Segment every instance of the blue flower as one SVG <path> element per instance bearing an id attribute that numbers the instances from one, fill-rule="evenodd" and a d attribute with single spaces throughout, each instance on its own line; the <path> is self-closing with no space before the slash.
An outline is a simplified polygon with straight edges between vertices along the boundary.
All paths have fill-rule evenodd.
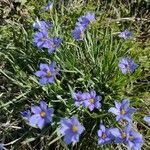
<path id="1" fill-rule="evenodd" d="M 142 135 L 137 132 L 136 133 L 133 129 L 129 129 L 128 136 L 126 139 L 126 142 L 125 142 L 128 146 L 130 149 L 135 150 L 141 150 L 141 147 L 143 143 Z"/>
<path id="2" fill-rule="evenodd" d="M 107 129 L 104 125 L 100 125 L 100 128 L 97 133 L 98 133 L 98 144 L 105 144 L 110 143 L 112 138 L 110 133 L 109 130 L 110 129 Z"/>
<path id="3" fill-rule="evenodd" d="M 61 125 L 60 132 L 64 137 L 64 141 L 66 144 L 70 144 L 72 141 L 74 145 L 76 143 L 79 141 L 79 137 L 85 129 L 81 124 L 76 117 L 72 117 L 71 119 L 64 119 L 66 118 L 61 119 L 60 123 Z"/>
<path id="4" fill-rule="evenodd" d="M 95 108 L 99 109 L 101 106 L 100 102 L 102 98 L 101 96 L 97 96 L 95 91 L 93 90 L 88 93 L 83 93 L 85 94 L 85 98 L 84 102 L 83 102 L 85 106 L 89 108 L 91 112 L 94 108 Z"/>
<path id="5" fill-rule="evenodd" d="M 118 36 L 124 39 L 128 39 L 132 38 L 133 34 L 134 33 L 130 32 L 127 28 L 125 31 L 121 32 Z"/>
<path id="6" fill-rule="evenodd" d="M 134 131 L 131 127 L 132 126 L 128 124 L 123 130 L 117 129 L 119 128 L 110 129 L 110 132 L 115 139 L 115 142 L 117 143 L 121 143 L 128 144 L 126 145 L 130 148 L 128 149 L 135 150 L 141 150 L 141 147 L 143 143 L 142 135 Z"/>
<path id="7" fill-rule="evenodd" d="M 48 3 L 44 8 L 45 11 L 51 10 L 53 7 L 53 2 L 51 2 L 49 1 Z"/>
<path id="8" fill-rule="evenodd" d="M 135 108 L 131 107 L 129 107 L 129 103 L 130 103 L 128 99 L 125 99 L 121 102 L 123 103 L 117 102 L 115 100 L 115 107 L 112 107 L 107 111 L 110 112 L 116 115 L 116 121 L 120 121 L 125 120 L 129 122 L 133 121 L 132 120 L 132 113 L 133 113 L 137 110 Z"/>
<path id="9" fill-rule="evenodd" d="M 75 27 L 75 28 L 72 32 L 72 36 L 73 36 L 75 40 L 83 40 L 84 34 L 84 30 L 82 26 L 78 26 L 80 27 Z"/>
<path id="10" fill-rule="evenodd" d="M 31 111 L 33 114 L 29 119 L 29 124 L 34 124 L 40 129 L 41 129 L 45 126 L 44 125 L 48 124 L 52 122 L 52 117 L 54 110 L 55 109 L 51 108 L 48 107 L 46 102 L 42 101 L 40 102 L 40 106 L 33 106 L 31 107 Z"/>
<path id="11" fill-rule="evenodd" d="M 78 17 L 78 23 L 77 21 L 76 26 L 82 26 L 84 29 L 88 27 L 89 24 L 95 20 L 95 14 L 93 13 L 87 12 L 89 13 L 86 13 L 83 17 L 82 15 L 79 19 Z"/>
<path id="12" fill-rule="evenodd" d="M 50 64 L 40 64 L 40 70 L 35 73 L 35 75 L 41 78 L 39 82 L 41 85 L 44 85 L 48 83 L 54 83 L 55 78 L 59 71 L 59 70 L 60 69 L 56 68 L 56 64 L 57 63 L 53 62 L 49 65 Z"/>
<path id="13" fill-rule="evenodd" d="M 38 47 L 39 48 L 49 48 L 50 44 L 50 39 L 49 39 L 47 31 L 43 31 L 45 32 L 39 32 L 35 33 L 33 41 L 34 45 Z"/>
<path id="14" fill-rule="evenodd" d="M 48 50 L 49 54 L 50 53 L 54 52 L 57 48 L 59 48 L 62 41 L 62 39 L 61 38 L 53 37 L 50 41 L 49 47 Z"/>
<path id="15" fill-rule="evenodd" d="M 34 29 L 36 29 L 42 32 L 42 31 L 46 31 L 44 30 L 48 31 L 49 28 L 53 26 L 51 22 L 47 21 L 40 21 L 37 19 L 33 24 Z"/>
<path id="16" fill-rule="evenodd" d="M 149 127 L 150 125 L 150 116 L 145 116 L 144 119 L 144 121 L 148 123 Z"/>
<path id="17" fill-rule="evenodd" d="M 85 94 L 84 94 L 80 91 L 78 92 L 74 92 L 72 95 L 73 98 L 75 102 L 75 105 L 79 107 L 79 106 L 83 104 L 83 102 L 85 99 Z"/>
<path id="18" fill-rule="evenodd" d="M 121 70 L 123 74 L 133 73 L 136 69 L 138 66 L 135 62 L 134 64 L 134 61 L 132 59 L 128 58 L 121 58 L 119 64 L 120 65 L 118 65 Z"/>
<path id="19" fill-rule="evenodd" d="M 84 31 L 88 26 L 91 22 L 95 20 L 95 14 L 93 13 L 88 12 L 88 13 L 83 16 L 82 16 L 78 18 L 78 22 L 76 24 L 75 28 L 72 32 L 72 35 L 75 40 L 83 40 L 84 35 Z"/>

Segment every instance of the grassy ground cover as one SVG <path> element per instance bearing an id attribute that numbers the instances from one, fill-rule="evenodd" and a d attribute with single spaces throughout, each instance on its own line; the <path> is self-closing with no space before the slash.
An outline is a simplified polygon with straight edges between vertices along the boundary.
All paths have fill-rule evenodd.
<path id="1" fill-rule="evenodd" d="M 4 143 L 6 148 L 12 150 L 35 150 L 42 150 L 52 149 L 61 150 L 68 149 L 77 150 L 120 149 L 126 149 L 126 146 L 122 144 L 110 144 L 102 146 L 97 144 L 98 139 L 97 132 L 100 123 L 104 124 L 108 127 L 121 127 L 116 121 L 114 115 L 108 113 L 108 109 L 114 106 L 114 101 L 117 100 L 121 102 L 123 98 L 129 98 L 131 106 L 137 109 L 133 116 L 133 128 L 142 134 L 144 143 L 141 149 L 148 150 L 150 146 L 150 129 L 147 123 L 143 120 L 144 116 L 148 116 L 150 111 L 150 97 L 149 92 L 150 86 L 149 82 L 150 52 L 150 31 L 149 27 L 150 19 L 150 1 L 124 1 L 76 0 L 61 0 L 54 1 L 53 8 L 47 12 L 43 11 L 43 7 L 48 3 L 44 0 L 39 1 L 29 0 L 15 0 L 14 2 L 2 0 L 0 4 L 1 19 L 0 24 L 0 89 L 0 143 Z M 33 29 L 33 24 L 37 18 L 51 21 L 54 25 L 49 31 L 50 37 L 57 36 L 62 38 L 61 46 L 57 49 L 55 53 L 50 54 L 45 50 L 40 50 L 33 45 L 33 37 L 35 32 Z M 42 130 L 31 127 L 24 121 L 20 113 L 33 105 L 37 105 L 41 99 L 45 100 L 55 111 L 52 124 L 45 126 Z M 80 136 L 80 141 L 74 145 L 66 145 L 59 133 L 59 125 L 60 118 L 77 116 L 86 129 L 84 133 Z M 98 95 L 102 95 L 101 110 L 96 109 L 92 112 L 85 108 L 79 108 L 74 105 L 74 101 L 72 97 L 72 92 L 77 91 L 87 92 L 94 89 Z M 39 83 L 39 78 L 35 77 L 35 73 L 39 68 L 39 63 L 48 63 L 54 60 L 60 69 L 60 72 L 54 84 L 49 84 L 42 87 Z M 87 12 L 94 12 L 96 20 L 91 24 L 85 32 L 85 36 L 83 41 L 77 41 L 73 39 L 71 32 L 74 28 L 78 18 Z M 138 66 L 137 70 L 133 74 L 123 75 L 118 66 L 119 60 L 123 57 L 132 57 Z M 127 29 L 133 32 L 133 39 L 124 40 L 118 37 L 119 32 L 123 31 Z"/>

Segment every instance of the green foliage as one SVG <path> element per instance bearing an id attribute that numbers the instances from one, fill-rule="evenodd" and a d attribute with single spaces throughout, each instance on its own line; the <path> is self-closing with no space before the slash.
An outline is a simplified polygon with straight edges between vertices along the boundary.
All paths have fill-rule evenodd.
<path id="1" fill-rule="evenodd" d="M 8 144 L 8 149 L 60 149 L 82 149 L 92 150 L 105 149 L 124 149 L 120 146 L 105 146 L 102 148 L 97 145 L 97 131 L 101 119 L 109 127 L 118 126 L 111 114 L 107 113 L 109 107 L 113 105 L 115 99 L 120 100 L 125 97 L 130 98 L 131 104 L 139 109 L 134 117 L 135 129 L 138 129 L 143 135 L 145 142 L 143 149 L 148 149 L 150 145 L 148 139 L 150 135 L 150 129 L 143 120 L 143 117 L 149 113 L 150 100 L 149 97 L 149 79 L 150 53 L 149 55 L 150 46 L 148 40 L 147 31 L 142 31 L 142 26 L 147 27 L 147 17 L 144 9 L 147 9 L 147 4 L 141 11 L 141 20 L 136 21 L 134 17 L 133 3 L 116 1 L 108 1 L 104 2 L 91 0 L 87 2 L 78 0 L 61 2 L 55 1 L 53 10 L 46 12 L 40 11 L 45 4 L 44 1 L 35 1 L 17 0 L 21 5 L 14 13 L 10 13 L 8 18 L 3 19 L 2 25 L 0 29 L 0 44 L 1 42 L 0 53 L 1 64 L 0 71 L 1 82 L 0 107 L 0 140 Z M 49 36 L 58 36 L 62 37 L 63 41 L 61 48 L 57 50 L 55 54 L 49 55 L 47 51 L 41 51 L 34 47 L 32 41 L 34 32 L 32 26 L 33 23 L 37 17 L 41 19 L 51 20 L 55 27 L 49 31 Z M 32 128 L 25 124 L 21 117 L 20 112 L 34 104 L 38 103 L 40 99 L 45 99 L 55 110 L 54 122 L 52 126 L 48 126 L 41 131 Z M 75 114 L 86 128 L 86 132 L 82 136 L 78 145 L 67 147 L 58 133 L 59 125 L 58 123 L 61 117 L 69 117 Z M 87 91 L 91 89 L 95 89 L 99 95 L 103 96 L 102 105 L 102 110 L 96 110 L 92 113 L 87 110 L 79 109 L 74 106 L 73 100 L 71 94 L 75 90 Z M 34 74 L 40 63 L 47 63 L 54 59 L 62 70 L 55 84 L 42 87 L 38 84 L 38 80 Z M 96 14 L 97 21 L 93 23 L 87 31 L 83 42 L 74 41 L 71 35 L 71 31 L 74 27 L 78 17 L 88 11 L 94 11 Z M 139 66 L 137 71 L 130 76 L 126 76 L 121 73 L 118 67 L 119 59 L 124 56 L 131 56 Z M 135 34 L 135 39 L 125 41 L 117 37 L 118 33 L 126 28 L 133 30 Z M 140 1 L 134 9 L 138 10 L 144 7 Z M 7 9 L 4 5 L 3 10 Z M 19 12 L 27 12 L 26 14 Z"/>

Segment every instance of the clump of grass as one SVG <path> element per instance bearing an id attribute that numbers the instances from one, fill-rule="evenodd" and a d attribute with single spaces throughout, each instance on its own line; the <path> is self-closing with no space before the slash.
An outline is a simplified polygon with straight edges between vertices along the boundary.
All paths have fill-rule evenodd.
<path id="1" fill-rule="evenodd" d="M 1 83 L 1 94 L 0 111 L 1 125 L 0 138 L 3 143 L 7 143 L 6 146 L 10 149 L 86 149 L 97 149 L 101 148 L 97 144 L 97 131 L 101 121 L 109 127 L 117 127 L 118 125 L 112 115 L 107 112 L 110 107 L 112 107 L 116 99 L 121 101 L 122 98 L 127 97 L 131 99 L 131 105 L 139 109 L 134 116 L 134 128 L 139 130 L 142 133 L 145 140 L 144 149 L 149 148 L 149 128 L 143 120 L 143 117 L 149 113 L 148 83 L 149 65 L 149 44 L 146 38 L 143 44 L 140 38 L 124 41 L 118 37 L 118 33 L 127 27 L 134 31 L 136 37 L 141 37 L 141 27 L 139 23 L 132 18 L 132 8 L 129 3 L 118 3 L 118 8 L 116 8 L 116 1 L 112 2 L 97 2 L 101 4 L 96 6 L 95 1 L 86 2 L 72 1 L 62 3 L 58 2 L 54 3 L 54 7 L 53 11 L 40 13 L 45 1 L 39 2 L 30 1 L 27 5 L 17 6 L 20 10 L 26 10 L 29 16 L 21 16 L 16 12 L 14 16 L 10 14 L 12 18 L 4 19 L 4 23 L 0 30 L 2 34 L 1 39 L 1 65 L 0 74 L 2 78 Z M 49 31 L 51 36 L 60 36 L 63 40 L 61 47 L 55 53 L 50 55 L 45 51 L 41 51 L 34 47 L 32 41 L 34 32 L 32 26 L 37 16 L 40 19 L 52 20 L 54 27 Z M 34 104 L 37 104 L 41 99 L 45 99 L 55 110 L 55 114 L 52 126 L 46 126 L 42 131 L 33 128 L 26 125 L 19 113 Z M 59 122 L 61 117 L 70 117 L 76 114 L 79 119 L 84 125 L 86 130 L 80 138 L 80 142 L 73 146 L 71 145 L 67 147 L 64 143 L 61 137 L 57 134 L 59 130 Z M 92 113 L 86 109 L 75 108 L 71 93 L 78 90 L 85 92 L 94 88 L 98 94 L 102 96 L 102 111 L 96 109 Z M 38 80 L 34 74 L 37 70 L 40 63 L 48 63 L 52 60 L 55 60 L 61 69 L 60 75 L 57 78 L 56 83 L 52 85 L 40 86 Z M 71 35 L 71 31 L 74 27 L 78 17 L 88 11 L 94 11 L 96 15 L 96 22 L 91 25 L 85 34 L 86 36 L 83 42 L 74 41 Z M 131 56 L 139 66 L 135 73 L 130 76 L 126 76 L 122 74 L 118 67 L 119 59 L 125 56 Z M 106 145 L 102 149 L 121 149 L 123 146 Z M 141 18 L 141 22 L 144 26 L 147 22 L 147 18 Z M 140 2 L 136 8 L 139 10 Z M 124 22 L 123 18 L 129 18 Z M 144 11 L 143 16 L 145 17 Z"/>

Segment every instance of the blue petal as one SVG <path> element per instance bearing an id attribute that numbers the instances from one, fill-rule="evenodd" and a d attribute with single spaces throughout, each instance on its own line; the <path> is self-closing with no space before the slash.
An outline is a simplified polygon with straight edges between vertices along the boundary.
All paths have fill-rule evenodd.
<path id="1" fill-rule="evenodd" d="M 52 46 L 48 48 L 48 53 L 50 54 L 54 52 L 55 52 L 56 48 L 55 50 Z"/>
<path id="2" fill-rule="evenodd" d="M 91 91 L 90 92 L 90 96 L 93 98 L 95 98 L 96 94 L 97 93 L 93 90 Z"/>
<path id="3" fill-rule="evenodd" d="M 131 124 L 127 124 L 124 129 L 125 133 L 129 133 L 131 130 L 132 129 Z"/>
<path id="4" fill-rule="evenodd" d="M 78 133 L 80 134 L 85 130 L 84 126 L 80 125 L 78 127 Z"/>
<path id="5" fill-rule="evenodd" d="M 42 118 L 40 118 L 37 123 L 38 128 L 41 129 L 43 128 L 45 124 L 45 120 Z"/>
<path id="6" fill-rule="evenodd" d="M 39 82 L 41 85 L 45 85 L 47 83 L 47 79 L 48 78 L 44 77 L 43 78 L 39 80 Z"/>
<path id="7" fill-rule="evenodd" d="M 78 117 L 73 116 L 72 118 L 71 116 L 71 121 L 72 125 L 76 125 L 80 124 L 77 118 Z"/>
<path id="8" fill-rule="evenodd" d="M 121 134 L 119 129 L 117 128 L 113 128 L 108 131 L 110 131 L 110 135 L 111 134 L 115 137 L 121 138 Z"/>
<path id="9" fill-rule="evenodd" d="M 31 114 L 30 110 L 25 110 L 27 111 L 21 112 L 21 114 L 24 120 L 25 119 L 27 121 L 28 121 L 31 115 Z"/>
<path id="10" fill-rule="evenodd" d="M 38 71 L 34 74 L 38 77 L 42 77 L 46 75 L 46 72 L 42 71 Z"/>
<path id="11" fill-rule="evenodd" d="M 99 144 L 104 144 L 104 140 L 100 138 L 99 140 L 98 138 L 98 144 L 101 145 Z"/>
<path id="12" fill-rule="evenodd" d="M 100 138 L 102 135 L 102 131 L 100 130 L 99 129 L 97 133 Z"/>
<path id="13" fill-rule="evenodd" d="M 129 106 L 130 102 L 129 99 L 124 99 L 122 102 L 122 106 L 120 107 L 124 108 L 125 111 Z"/>
<path id="14" fill-rule="evenodd" d="M 119 115 L 117 116 L 116 117 L 116 121 L 121 121 L 123 119 L 122 116 L 123 115 Z"/>
<path id="15" fill-rule="evenodd" d="M 123 120 L 124 119 L 129 122 L 132 122 L 132 119 L 131 114 L 127 114 L 123 116 Z"/>
<path id="16" fill-rule="evenodd" d="M 83 106 L 86 107 L 88 107 L 90 104 L 89 100 L 84 100 L 83 102 Z"/>
<path id="17" fill-rule="evenodd" d="M 73 143 L 74 144 L 78 142 L 79 140 L 79 135 L 77 134 L 75 135 L 73 135 L 71 139 L 71 140 Z"/>
<path id="18" fill-rule="evenodd" d="M 32 115 L 29 119 L 29 124 L 37 124 L 40 119 L 41 121 L 41 117 L 40 114 L 35 114 L 37 115 Z"/>
<path id="19" fill-rule="evenodd" d="M 54 62 L 50 62 L 52 63 L 49 65 L 49 68 L 53 70 L 56 66 L 56 62 L 52 61 Z"/>
<path id="20" fill-rule="evenodd" d="M 124 75 L 125 75 L 129 72 L 128 69 L 124 68 L 121 69 L 121 70 Z"/>
<path id="21" fill-rule="evenodd" d="M 41 62 L 40 66 L 40 70 L 49 70 L 49 68 L 48 64 L 42 64 Z"/>
<path id="22" fill-rule="evenodd" d="M 144 118 L 144 122 L 145 121 L 148 123 L 150 123 L 150 116 L 145 116 Z"/>
<path id="23" fill-rule="evenodd" d="M 98 100 L 95 104 L 95 106 L 98 110 L 101 106 L 101 105 L 99 101 Z"/>
<path id="24" fill-rule="evenodd" d="M 42 47 L 47 48 L 51 48 L 52 44 L 52 41 L 49 39 L 48 39 L 44 41 Z"/>
<path id="25" fill-rule="evenodd" d="M 95 99 L 97 101 L 101 101 L 102 99 L 102 97 L 100 96 L 96 96 Z"/>
<path id="26" fill-rule="evenodd" d="M 53 2 L 51 2 L 49 1 L 48 3 L 44 8 L 45 11 L 51 10 L 53 7 Z"/>
<path id="27" fill-rule="evenodd" d="M 53 108 L 48 108 L 46 112 L 45 122 L 48 123 L 52 122 L 52 117 L 54 110 Z"/>
<path id="28" fill-rule="evenodd" d="M 42 111 L 40 107 L 38 106 L 32 106 L 31 109 L 32 112 L 36 114 L 38 114 Z"/>
<path id="29" fill-rule="evenodd" d="M 47 79 L 48 83 L 54 83 L 54 77 L 52 77 L 54 76 L 50 77 Z"/>
<path id="30" fill-rule="evenodd" d="M 119 110 L 120 110 L 121 104 L 120 102 L 115 101 L 115 107 Z"/>
<path id="31" fill-rule="evenodd" d="M 127 113 L 130 113 L 131 114 L 135 112 L 137 110 L 133 107 L 129 107 L 131 108 L 128 108 Z"/>
<path id="32" fill-rule="evenodd" d="M 96 14 L 89 12 L 84 16 L 91 22 L 95 20 L 95 15 Z"/>
<path id="33" fill-rule="evenodd" d="M 67 132 L 66 132 L 64 137 L 64 141 L 66 144 L 70 144 L 72 141 L 72 137 L 73 135 L 71 131 L 67 130 Z"/>
<path id="34" fill-rule="evenodd" d="M 104 125 L 100 125 L 100 129 L 101 129 L 103 133 L 104 131 L 105 133 L 106 129 Z"/>
<path id="35" fill-rule="evenodd" d="M 134 147 L 134 143 L 131 142 L 131 141 L 127 141 L 129 142 L 127 143 L 129 148 L 132 149 Z"/>
<path id="36" fill-rule="evenodd" d="M 120 111 L 114 107 L 112 107 L 107 111 L 110 112 L 116 115 L 120 115 Z"/>
<path id="37" fill-rule="evenodd" d="M 60 132 L 63 136 L 64 135 L 67 129 L 68 130 L 69 129 L 70 130 L 71 125 L 71 121 L 67 119 L 63 118 L 62 118 L 60 122 L 61 125 Z"/>
<path id="38" fill-rule="evenodd" d="M 47 107 L 48 107 L 46 102 L 44 101 L 40 101 L 40 105 L 41 109 L 45 111 L 46 112 L 47 111 Z"/>
<path id="39" fill-rule="evenodd" d="M 94 104 L 91 104 L 87 107 L 91 110 L 89 111 L 93 111 L 94 107 Z"/>

